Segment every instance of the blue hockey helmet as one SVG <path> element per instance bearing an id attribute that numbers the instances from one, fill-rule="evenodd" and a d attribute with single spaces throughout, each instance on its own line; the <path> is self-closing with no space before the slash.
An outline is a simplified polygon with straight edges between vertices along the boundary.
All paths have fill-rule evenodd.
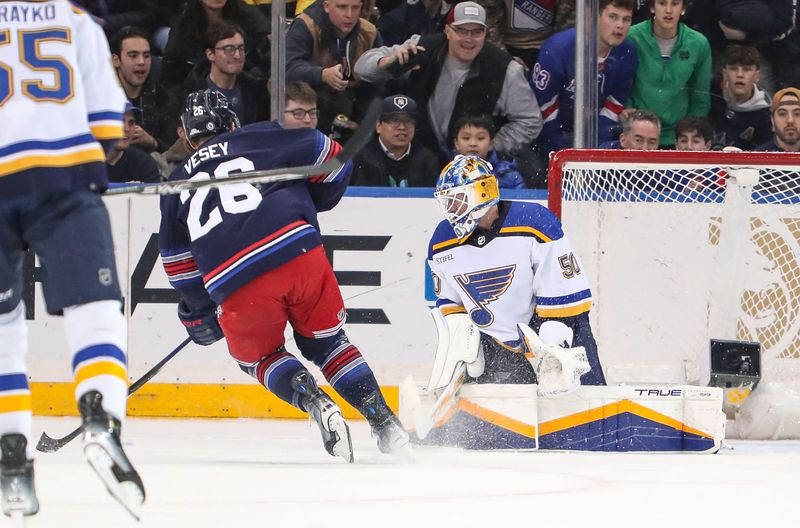
<path id="1" fill-rule="evenodd" d="M 479 157 L 458 155 L 443 169 L 438 179 L 434 195 L 445 217 L 452 226 L 457 237 L 462 239 L 470 235 L 475 229 L 480 218 L 489 211 L 491 207 L 499 202 L 499 192 L 498 183 L 493 171 L 492 165 Z"/>
<path id="2" fill-rule="evenodd" d="M 227 97 L 216 90 L 206 89 L 193 92 L 187 96 L 184 111 L 181 117 L 182 125 L 187 138 L 191 140 L 201 136 L 218 134 L 232 130 L 240 126 L 240 122 L 234 111 L 230 109 Z"/>

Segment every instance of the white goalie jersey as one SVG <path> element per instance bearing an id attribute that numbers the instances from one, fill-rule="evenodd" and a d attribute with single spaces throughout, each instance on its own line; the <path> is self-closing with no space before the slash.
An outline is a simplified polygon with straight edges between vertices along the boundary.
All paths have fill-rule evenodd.
<path id="1" fill-rule="evenodd" d="M 575 316 L 590 310 L 591 294 L 588 282 L 579 259 L 556 217 L 546 208 L 535 203 L 500 201 L 500 218 L 492 231 L 477 230 L 460 242 L 449 223 L 443 220 L 434 232 L 429 245 L 428 261 L 432 272 L 438 307 L 445 315 L 465 311 L 482 332 L 513 348 L 519 345 L 518 323 L 528 324 L 535 313 L 542 318 L 559 318 Z"/>

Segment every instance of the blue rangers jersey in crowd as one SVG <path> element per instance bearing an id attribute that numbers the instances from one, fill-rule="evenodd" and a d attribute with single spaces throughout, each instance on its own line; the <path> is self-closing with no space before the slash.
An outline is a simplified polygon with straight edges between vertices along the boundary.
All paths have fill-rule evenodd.
<path id="1" fill-rule="evenodd" d="M 591 294 L 587 278 L 570 242 L 564 234 L 557 218 L 545 207 L 535 203 L 500 201 L 500 218 L 489 232 L 478 229 L 460 243 L 448 221 L 441 221 L 430 240 L 428 259 L 437 298 L 437 305 L 444 315 L 466 312 L 482 332 L 513 349 L 518 349 L 520 345 L 517 323 L 531 324 L 536 330 L 543 319 L 557 319 L 572 327 L 575 334 L 574 346 L 584 346 L 593 353 L 596 349 L 587 318 L 591 305 Z"/>
<path id="2" fill-rule="evenodd" d="M 65 0 L 47 2 L 0 1 L 0 137 L 0 197 L 9 198 L 35 192 L 98 190 L 107 186 L 104 148 L 123 136 L 122 119 L 125 97 L 112 66 L 108 43 L 102 29 L 89 14 Z"/>
<path id="3" fill-rule="evenodd" d="M 529 81 L 541 109 L 544 124 L 538 140 L 541 149 L 545 152 L 555 151 L 572 146 L 571 134 L 573 130 L 575 95 L 575 28 L 557 33 L 546 40 L 542 47 Z M 627 37 L 620 45 L 612 48 L 605 59 L 598 59 L 598 85 L 599 93 L 598 144 L 611 140 L 614 127 L 618 124 L 620 114 L 632 88 L 638 65 L 638 58 L 634 45 Z"/>
<path id="4" fill-rule="evenodd" d="M 318 175 L 308 179 L 268 184 L 232 183 L 215 189 L 205 188 L 161 197 L 162 218 L 159 239 L 161 257 L 170 282 L 181 294 L 190 307 L 197 308 L 208 305 L 208 295 L 218 305 L 229 295 L 256 277 L 322 244 L 316 213 L 334 208 L 346 189 L 352 168 L 349 161 L 337 171 Z M 259 122 L 213 137 L 174 170 L 169 180 L 224 178 L 233 173 L 317 164 L 331 160 L 341 149 L 340 145 L 314 129 L 284 129 L 274 122 Z"/>

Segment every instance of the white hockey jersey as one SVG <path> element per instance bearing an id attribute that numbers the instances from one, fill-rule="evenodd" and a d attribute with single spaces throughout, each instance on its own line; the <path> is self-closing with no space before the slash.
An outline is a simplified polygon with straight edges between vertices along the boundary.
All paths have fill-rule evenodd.
<path id="1" fill-rule="evenodd" d="M 105 152 L 99 141 L 122 138 L 122 116 L 126 99 L 112 66 L 108 44 L 102 30 L 92 16 L 66 0 L 45 1 L 0 1 L 0 124 L 0 195 L 9 196 L 33 190 L 67 190 L 77 188 L 91 188 L 105 184 Z"/>
<path id="2" fill-rule="evenodd" d="M 434 288 L 438 298 L 437 305 L 445 315 L 466 311 L 481 331 L 512 347 L 520 342 L 516 323 L 529 323 L 534 313 L 543 318 L 571 317 L 589 311 L 591 304 L 589 284 L 579 259 L 556 217 L 545 207 L 534 203 L 501 201 L 500 218 L 491 232 L 477 230 L 468 238 L 459 242 L 447 220 L 439 224 L 430 241 L 428 259 L 433 275 Z"/>

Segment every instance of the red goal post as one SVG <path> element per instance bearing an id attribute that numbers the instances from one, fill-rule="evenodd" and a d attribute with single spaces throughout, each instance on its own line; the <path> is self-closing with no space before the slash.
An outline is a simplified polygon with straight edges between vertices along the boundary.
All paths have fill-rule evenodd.
<path id="1" fill-rule="evenodd" d="M 588 274 L 593 293 L 592 325 L 609 382 L 707 383 L 709 372 L 709 340 L 713 338 L 759 341 L 762 347 L 762 384 L 757 393 L 783 394 L 768 405 L 791 406 L 800 432 L 800 154 L 781 153 L 594 150 L 567 149 L 551 155 L 548 182 L 548 207 L 559 217 Z"/>

